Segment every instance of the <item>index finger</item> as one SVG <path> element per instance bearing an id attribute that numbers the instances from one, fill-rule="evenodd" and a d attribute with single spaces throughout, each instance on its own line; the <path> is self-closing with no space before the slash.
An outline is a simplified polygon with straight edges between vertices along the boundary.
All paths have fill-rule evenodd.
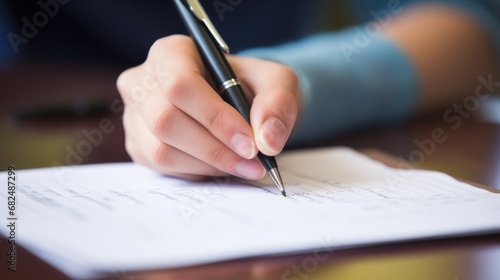
<path id="1" fill-rule="evenodd" d="M 151 49 L 146 62 L 148 69 L 153 70 L 160 87 L 159 97 L 149 99 L 143 108 L 144 111 L 156 107 L 163 102 L 168 102 L 194 119 L 204 127 L 219 140 L 241 156 L 248 159 L 255 157 L 257 150 L 254 141 L 253 131 L 245 120 L 237 111 L 224 101 L 212 87 L 207 80 L 206 70 L 193 42 L 189 37 L 181 36 L 176 36 L 157 41 Z"/>

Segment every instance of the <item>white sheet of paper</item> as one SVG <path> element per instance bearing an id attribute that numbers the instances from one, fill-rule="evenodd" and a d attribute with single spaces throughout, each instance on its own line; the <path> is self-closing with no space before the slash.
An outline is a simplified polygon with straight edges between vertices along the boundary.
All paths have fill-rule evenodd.
<path id="1" fill-rule="evenodd" d="M 23 170 L 17 170 L 16 211 L 18 216 L 16 242 L 75 279 L 120 271 L 178 267 L 245 257 L 310 251 L 329 248 L 335 249 L 426 238 L 463 235 L 500 231 L 500 195 L 462 183 L 442 173 L 426 171 L 392 169 L 349 148 L 330 148 L 288 152 L 278 157 L 279 167 L 286 186 L 288 197 L 283 197 L 268 177 L 258 182 L 245 182 L 232 178 L 221 178 L 195 183 L 159 175 L 143 167 L 129 163 L 102 164 Z M 7 188 L 1 188 L 0 216 L 7 221 Z M 1 172 L 0 182 L 7 182 L 7 172 Z M 7 237 L 8 227 L 1 226 L 0 233 Z"/>

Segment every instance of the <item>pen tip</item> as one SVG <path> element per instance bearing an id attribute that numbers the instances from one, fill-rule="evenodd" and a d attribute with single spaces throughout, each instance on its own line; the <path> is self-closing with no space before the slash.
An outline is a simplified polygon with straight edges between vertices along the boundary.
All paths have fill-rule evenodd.
<path id="1" fill-rule="evenodd" d="M 269 175 L 270 175 L 274 182 L 280 190 L 282 194 L 286 197 L 286 194 L 282 179 L 281 178 L 280 174 L 277 168 L 274 168 L 269 171 Z"/>

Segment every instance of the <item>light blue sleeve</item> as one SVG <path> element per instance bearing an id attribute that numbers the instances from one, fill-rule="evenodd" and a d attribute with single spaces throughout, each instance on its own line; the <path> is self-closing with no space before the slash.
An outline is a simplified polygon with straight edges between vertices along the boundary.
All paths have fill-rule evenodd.
<path id="1" fill-rule="evenodd" d="M 391 42 L 379 36 L 371 37 L 364 34 L 362 30 L 354 28 L 340 33 L 327 33 L 313 36 L 300 41 L 272 48 L 253 49 L 240 53 L 242 54 L 280 62 L 292 68 L 299 77 L 304 96 L 304 111 L 289 141 L 289 146 L 295 146 L 312 144 L 319 139 L 336 135 L 351 130 L 372 125 L 393 124 L 404 120 L 413 114 L 419 88 L 415 71 L 408 58 Z"/>

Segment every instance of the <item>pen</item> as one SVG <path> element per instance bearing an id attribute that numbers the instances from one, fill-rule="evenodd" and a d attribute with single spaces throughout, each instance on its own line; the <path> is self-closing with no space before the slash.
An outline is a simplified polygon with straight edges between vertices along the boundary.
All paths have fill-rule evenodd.
<path id="1" fill-rule="evenodd" d="M 225 54 L 229 52 L 229 48 L 217 31 L 205 12 L 198 0 L 173 0 L 176 7 L 188 31 L 193 39 L 202 58 L 222 98 L 233 107 L 250 123 L 250 106 L 243 91 L 241 84 L 226 59 Z M 283 195 L 287 196 L 284 187 L 275 158 L 270 156 L 267 156 L 259 152 L 257 156 L 274 182 L 280 190 Z"/>

